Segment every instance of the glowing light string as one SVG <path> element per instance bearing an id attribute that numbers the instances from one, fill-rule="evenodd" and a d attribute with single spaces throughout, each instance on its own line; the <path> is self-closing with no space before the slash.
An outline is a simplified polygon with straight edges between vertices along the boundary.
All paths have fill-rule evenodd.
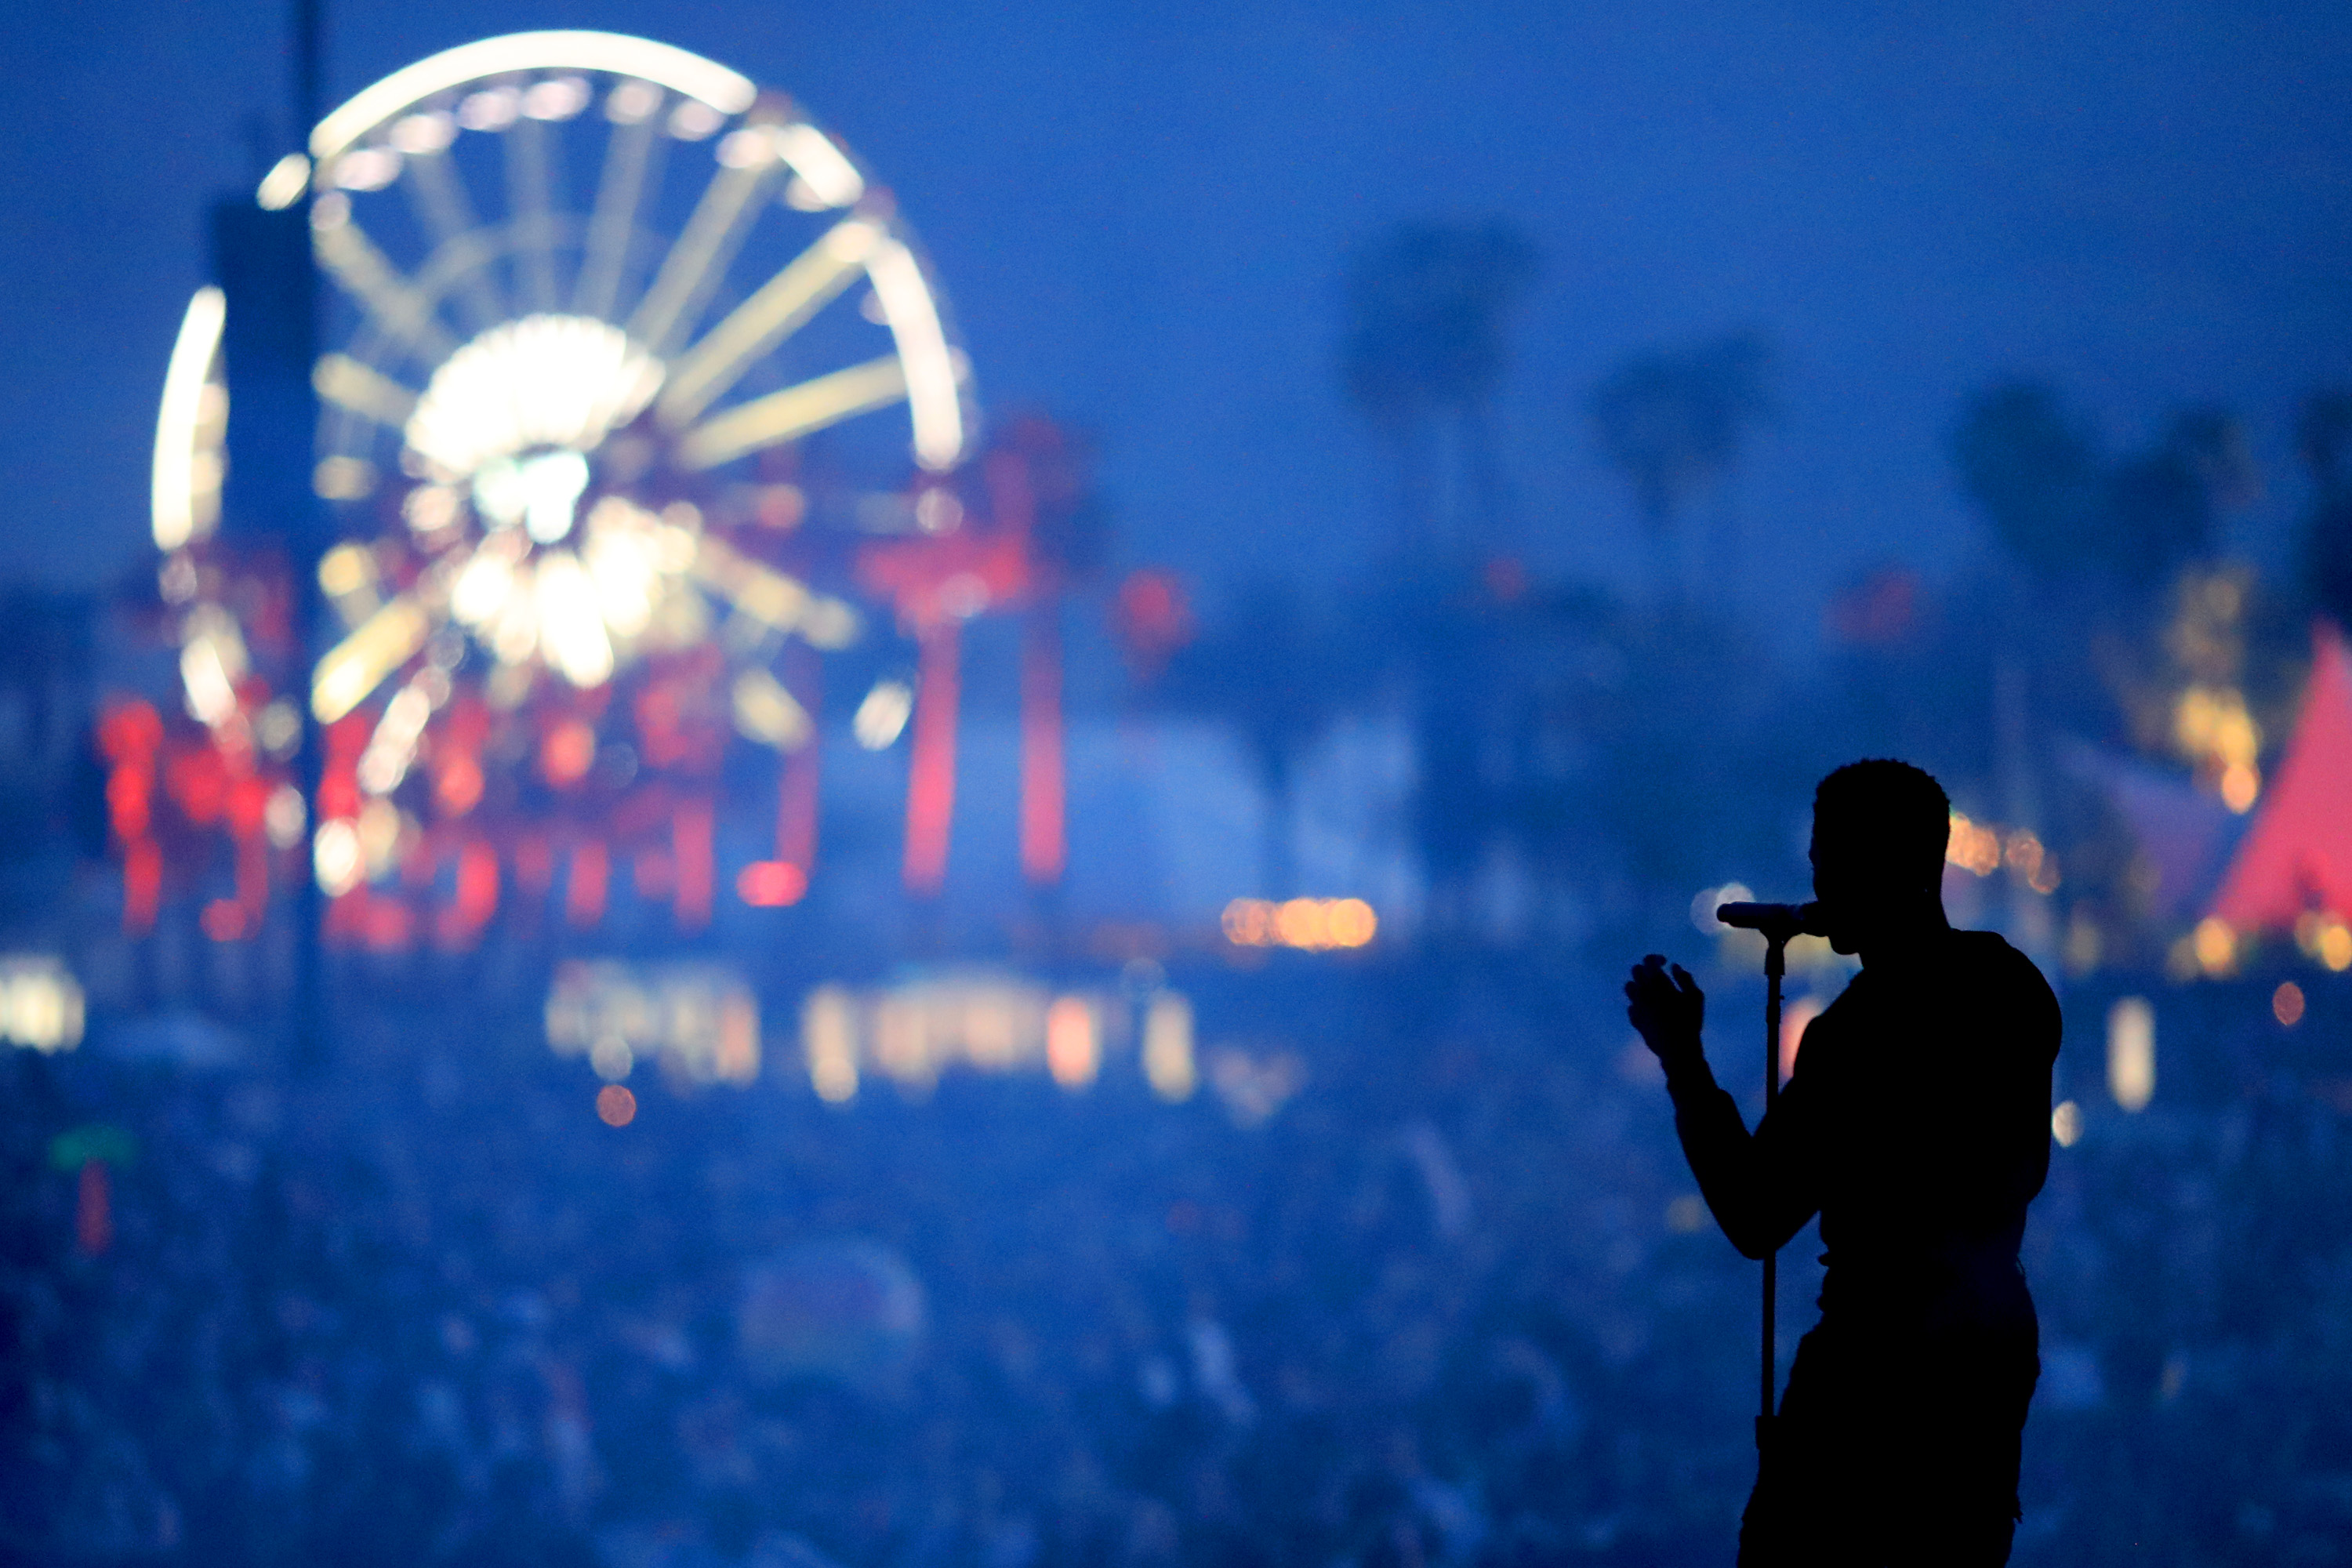
<path id="1" fill-rule="evenodd" d="M 738 115 L 751 105 L 757 91 L 751 79 L 689 51 L 639 37 L 583 29 L 509 34 L 458 46 L 391 73 L 326 115 L 309 140 L 312 157 L 323 163 L 348 149 L 368 132 L 415 101 L 479 79 L 511 72 L 565 70 L 599 71 L 649 81 L 698 100 L 724 115 Z"/>

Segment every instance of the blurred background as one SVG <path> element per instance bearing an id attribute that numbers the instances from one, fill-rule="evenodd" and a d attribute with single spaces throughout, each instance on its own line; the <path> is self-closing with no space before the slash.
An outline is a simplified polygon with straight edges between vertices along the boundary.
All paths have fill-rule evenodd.
<path id="1" fill-rule="evenodd" d="M 2064 1002 L 2051 1173 L 2025 1244 L 2044 1330 L 2017 1561 L 2326 1563 L 2352 1556 L 2352 23 L 2336 7 L 1689 5 L 1630 17 L 1538 7 L 1025 8 L 319 4 L 11 12 L 19 153 L 0 169 L 0 455 L 15 501 L 0 548 L 0 1560 L 46 1563 L 1657 1564 L 1726 1561 L 1750 1479 L 1757 1280 L 1705 1214 L 1616 987 L 1633 957 L 1669 952 L 1710 986 L 1713 1058 L 1750 1114 L 1851 964 L 1801 940 L 1781 1039 L 1761 1034 L 1761 945 L 1712 920 L 1718 900 L 1802 898 L 1811 785 L 1858 755 L 1918 762 L 1954 799 L 1947 905 L 2031 953 Z M 1782 1368 L 1820 1279 L 1810 1230 L 1781 1268 Z"/>

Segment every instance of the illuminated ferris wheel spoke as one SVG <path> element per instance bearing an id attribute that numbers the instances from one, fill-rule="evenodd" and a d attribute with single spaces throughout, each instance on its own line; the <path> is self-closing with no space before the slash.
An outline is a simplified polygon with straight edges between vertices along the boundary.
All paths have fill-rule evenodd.
<path id="1" fill-rule="evenodd" d="M 403 162 L 403 186 L 436 253 L 474 233 L 478 224 L 460 181 L 442 149 L 409 154 Z M 471 331 L 478 333 L 504 319 L 506 312 L 494 282 L 486 268 L 468 268 L 457 280 Z"/>
<path id="2" fill-rule="evenodd" d="M 436 692 L 446 695 L 446 675 L 428 668 L 410 679 L 384 708 L 357 763 L 357 782 L 371 795 L 383 796 L 398 787 L 412 765 L 433 710 L 439 705 Z"/>
<path id="3" fill-rule="evenodd" d="M 311 710 L 321 723 L 332 723 L 352 711 L 424 647 L 432 631 L 433 617 L 419 596 L 412 590 L 386 604 L 320 658 L 314 672 L 311 689 Z"/>
<path id="4" fill-rule="evenodd" d="M 558 205 L 548 144 L 549 128 L 541 121 L 527 117 L 518 121 L 503 133 L 509 207 L 511 212 L 520 275 L 520 290 L 530 310 L 549 314 L 558 308 L 551 214 Z"/>
<path id="5" fill-rule="evenodd" d="M 738 731 L 748 737 L 784 753 L 799 751 L 814 737 L 814 720 L 802 702 L 766 668 L 754 664 L 740 672 L 730 689 L 730 703 Z"/>
<path id="6" fill-rule="evenodd" d="M 574 312 L 607 321 L 613 316 L 637 212 L 658 186 L 660 169 L 659 152 L 667 146 L 667 139 L 658 137 L 650 107 L 634 121 L 616 123 L 609 138 L 573 303 Z M 645 95 L 657 104 L 659 96 L 647 87 Z"/>
<path id="7" fill-rule="evenodd" d="M 800 626 L 815 598 L 803 583 L 744 555 L 707 534 L 699 540 L 689 571 L 696 581 L 728 603 L 738 614 L 779 635 L 789 634 Z"/>
<path id="8" fill-rule="evenodd" d="M 678 463 L 691 471 L 714 468 L 748 454 L 793 441 L 856 416 L 888 406 L 908 397 L 908 374 L 898 355 L 888 355 L 802 383 L 729 410 L 684 434 L 677 448 Z"/>
<path id="9" fill-rule="evenodd" d="M 407 345 L 426 364 L 437 363 L 455 352 L 458 343 L 437 321 L 433 299 L 409 283 L 355 225 L 345 216 L 339 221 L 314 224 L 315 252 L 331 278 L 396 341 Z"/>
<path id="10" fill-rule="evenodd" d="M 665 358 L 676 351 L 679 340 L 688 332 L 758 212 L 755 198 L 764 194 L 782 165 L 772 159 L 746 167 L 722 167 L 705 190 L 678 240 L 669 251 L 627 326 L 628 334 Z"/>
<path id="11" fill-rule="evenodd" d="M 674 428 L 689 423 L 729 389 L 758 360 L 774 349 L 853 282 L 883 237 L 877 226 L 860 218 L 837 225 L 772 279 L 682 355 L 672 367 L 656 409 L 665 423 Z"/>
<path id="12" fill-rule="evenodd" d="M 333 405 L 392 429 L 401 430 L 414 412 L 418 394 L 351 356 L 335 353 L 323 356 L 313 369 L 313 384 L 318 395 Z"/>

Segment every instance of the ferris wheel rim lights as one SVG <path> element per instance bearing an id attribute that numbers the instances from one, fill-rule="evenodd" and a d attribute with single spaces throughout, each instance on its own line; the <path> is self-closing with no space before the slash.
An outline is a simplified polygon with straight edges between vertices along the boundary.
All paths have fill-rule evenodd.
<path id="1" fill-rule="evenodd" d="M 359 92 L 323 118 L 309 137 L 311 156 L 321 162 L 341 153 L 364 135 L 417 100 L 485 77 L 509 72 L 557 69 L 593 70 L 639 79 L 684 94 L 729 117 L 752 105 L 758 90 L 749 78 L 688 50 L 632 36 L 585 30 L 551 30 L 504 35 L 457 46 L 394 71 Z"/>
<path id="2" fill-rule="evenodd" d="M 151 485 L 152 534 L 159 550 L 173 552 L 208 531 L 218 496 L 220 474 L 199 475 L 198 437 L 205 419 L 205 397 L 208 373 L 220 344 L 226 316 L 225 294 L 218 287 L 207 286 L 197 289 L 188 304 L 167 365 L 159 413 Z"/>
<path id="3" fill-rule="evenodd" d="M 945 472 L 961 460 L 971 426 L 962 405 L 970 365 L 950 340 L 925 266 L 896 223 L 887 192 L 873 190 L 848 153 L 786 104 L 781 116 L 753 116 L 713 145 L 722 174 L 625 323 L 612 319 L 612 302 L 502 321 L 441 352 L 426 387 L 415 391 L 340 351 L 321 357 L 312 377 L 321 400 L 400 432 L 411 470 L 431 480 L 404 510 L 421 539 L 448 525 L 469 479 L 478 513 L 502 468 L 532 467 L 589 452 L 656 399 L 685 468 L 701 470 L 857 415 L 904 401 L 918 468 Z M 573 119 L 596 97 L 579 72 L 616 76 L 604 113 L 617 127 L 652 121 L 668 90 L 686 96 L 668 121 L 675 139 L 706 141 L 760 100 L 751 81 L 687 51 L 617 34 L 535 31 L 484 39 L 435 55 L 385 77 L 330 114 L 310 138 L 311 159 L 290 153 L 264 183 L 263 206 L 290 205 L 306 174 L 320 194 L 311 219 L 324 267 L 367 296 L 336 264 L 378 261 L 362 239 L 349 238 L 350 191 L 378 191 L 401 177 L 403 161 L 445 152 L 463 130 L 499 132 L 521 120 Z M 640 630 L 636 585 L 614 550 L 590 548 L 584 573 L 574 557 L 524 592 L 455 595 L 499 601 L 489 642 L 505 664 L 533 642 L 572 685 L 600 684 Z M 783 204 L 803 213 L 855 209 L 792 265 L 693 344 L 667 343 L 699 310 L 704 271 L 720 237 L 697 231 L 761 195 L 779 168 L 793 176 Z M 738 405 L 688 428 L 749 365 L 863 272 L 895 353 Z M 414 653 L 425 630 L 414 595 L 403 595 L 329 652 L 313 671 L 313 710 L 341 715 L 378 689 L 391 662 Z M 845 640 L 855 621 L 845 606 L 798 592 L 809 611 L 767 617 L 824 647 Z M 336 456 L 320 463 L 320 494 L 354 500 L 372 488 L 370 466 Z M 581 486 L 564 485 L 563 504 L 530 509 L 532 542 L 552 546 L 569 536 Z M 446 600 L 462 567 L 513 566 L 493 550 L 447 561 L 430 598 Z M 593 627 L 590 604 L 631 601 Z M 729 575 L 716 559 L 698 561 L 698 579 Z M 182 485 L 191 516 L 203 510 L 192 486 Z M 347 483 L 342 468 L 368 469 L 367 480 Z"/>
<path id="4" fill-rule="evenodd" d="M 443 109 L 414 113 L 425 100 L 488 78 L 530 72 L 595 71 L 624 78 L 607 110 L 617 123 L 641 121 L 659 105 L 657 87 L 683 94 L 700 119 L 693 127 L 672 123 L 673 135 L 698 141 L 754 106 L 760 91 L 750 79 L 688 50 L 626 35 L 561 30 L 509 34 L 458 46 L 394 71 L 355 95 L 320 121 L 310 139 L 310 158 L 290 153 L 263 182 L 259 204 L 271 208 L 292 205 L 308 174 L 326 204 L 341 202 L 341 190 L 377 191 L 398 179 L 403 156 L 439 152 L 460 128 L 499 131 L 519 117 L 565 120 L 583 110 L 593 96 L 577 78 L 545 79 L 525 92 L 507 85 L 492 89 L 513 112 L 468 120 L 469 98 L 453 117 Z M 874 232 L 856 257 L 880 303 L 904 375 L 903 384 L 885 384 L 872 365 L 814 406 L 778 408 L 745 428 L 761 440 L 793 438 L 802 417 L 828 422 L 905 400 L 917 467 L 945 473 L 962 458 L 972 431 L 963 401 L 970 369 L 950 342 L 924 266 L 890 221 L 887 192 L 871 193 L 855 161 L 821 129 L 790 110 L 782 123 L 746 125 L 719 142 L 720 165 L 755 182 L 762 167 L 782 165 L 792 175 L 785 204 L 806 212 L 857 208 Z M 666 364 L 677 348 L 644 316 L 662 290 L 659 279 L 625 330 Z M 563 103 L 532 107 L 533 95 L 559 86 L 567 89 Z M 623 110 L 620 99 L 634 87 L 650 100 Z M 333 231 L 343 208 L 318 226 Z M 388 140 L 370 138 L 389 124 Z"/>

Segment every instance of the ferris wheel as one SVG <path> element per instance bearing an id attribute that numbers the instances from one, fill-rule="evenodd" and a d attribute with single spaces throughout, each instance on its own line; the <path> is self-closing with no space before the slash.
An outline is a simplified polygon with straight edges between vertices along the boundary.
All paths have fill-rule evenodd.
<path id="1" fill-rule="evenodd" d="M 260 185 L 262 208 L 308 207 L 315 262 L 332 289 L 312 381 L 320 411 L 312 488 L 337 511 L 340 539 L 318 568 L 339 631 L 313 663 L 290 626 L 293 584 L 220 531 L 229 399 L 218 289 L 192 300 L 167 369 L 153 463 L 152 521 L 187 713 L 203 728 L 214 778 L 196 793 L 237 845 L 236 890 L 206 910 L 207 932 L 232 936 L 258 923 L 275 854 L 318 879 L 351 933 L 405 942 L 414 904 L 369 896 L 371 886 L 450 884 L 440 931 L 460 940 L 496 907 L 502 876 L 593 923 L 617 855 L 633 854 L 640 890 L 670 896 L 686 920 L 709 917 L 714 803 L 725 751 L 740 741 L 783 753 L 775 857 L 745 872 L 750 902 L 790 902 L 805 883 L 814 808 L 814 659 L 859 636 L 858 611 L 817 584 L 832 536 L 952 532 L 962 514 L 950 475 L 974 446 L 968 366 L 914 237 L 860 162 L 788 100 L 707 58 L 646 39 L 568 30 L 519 34 L 465 44 L 394 72 L 334 110 Z M 144 768 L 142 802 L 188 776 L 152 723 L 121 715 L 106 741 L 118 772 Z M 289 793 L 303 703 L 324 730 L 323 773 L 314 802 Z M 116 812 L 130 866 L 152 812 Z"/>

